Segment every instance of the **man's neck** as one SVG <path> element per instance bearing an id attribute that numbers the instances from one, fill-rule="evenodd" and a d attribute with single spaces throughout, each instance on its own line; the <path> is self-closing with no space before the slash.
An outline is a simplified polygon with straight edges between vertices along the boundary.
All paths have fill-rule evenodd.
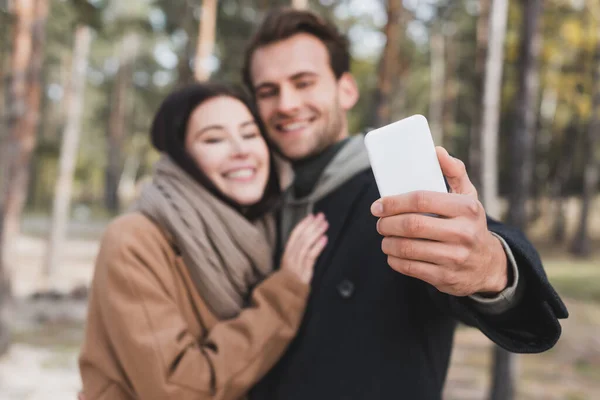
<path id="1" fill-rule="evenodd" d="M 300 198 L 305 197 L 311 193 L 320 177 L 327 166 L 339 151 L 347 142 L 349 138 L 347 137 L 329 146 L 320 153 L 301 160 L 296 161 L 292 165 L 294 170 L 295 176 L 293 187 L 295 197 Z"/>

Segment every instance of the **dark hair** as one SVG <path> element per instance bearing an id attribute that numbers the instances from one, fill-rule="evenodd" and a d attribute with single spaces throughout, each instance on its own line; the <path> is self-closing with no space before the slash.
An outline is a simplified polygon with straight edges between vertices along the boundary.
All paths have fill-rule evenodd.
<path id="1" fill-rule="evenodd" d="M 335 25 L 331 22 L 310 11 L 293 9 L 294 8 L 276 8 L 269 12 L 251 39 L 246 49 L 242 75 L 243 82 L 247 86 L 251 93 L 254 93 L 251 74 L 251 65 L 252 57 L 258 48 L 287 39 L 299 33 L 306 33 L 314 36 L 320 40 L 326 47 L 329 55 L 330 65 L 337 79 L 350 70 L 350 63 L 349 42 L 345 35 L 341 34 Z"/>
<path id="2" fill-rule="evenodd" d="M 216 83 L 195 83 L 174 91 L 163 101 L 154 118 L 151 129 L 151 141 L 155 149 L 169 155 L 171 159 L 200 184 L 206 188 L 217 197 L 242 213 L 242 207 L 231 199 L 222 193 L 198 166 L 192 157 L 185 149 L 185 138 L 189 117 L 196 108 L 204 102 L 212 98 L 223 96 L 234 98 L 242 102 L 249 110 L 256 122 L 262 136 L 266 141 L 265 129 L 252 103 L 240 89 L 222 84 Z M 248 219 L 255 219 L 274 208 L 280 196 L 280 188 L 278 176 L 273 157 L 270 157 L 270 173 L 264 195 L 260 201 L 243 212 Z"/>

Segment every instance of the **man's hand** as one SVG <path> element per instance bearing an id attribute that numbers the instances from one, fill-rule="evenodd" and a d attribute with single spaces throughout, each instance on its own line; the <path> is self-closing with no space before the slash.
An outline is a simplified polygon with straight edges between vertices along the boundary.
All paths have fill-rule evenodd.
<path id="1" fill-rule="evenodd" d="M 420 191 L 379 199 L 372 206 L 371 211 L 374 216 L 380 217 L 377 226 L 378 232 L 383 235 L 382 248 L 383 252 L 388 255 L 388 263 L 394 270 L 427 282 L 443 292 L 456 296 L 468 296 L 476 293 L 485 294 L 496 294 L 505 289 L 508 281 L 506 255 L 500 241 L 488 231 L 485 211 L 478 199 L 476 190 L 468 177 L 463 162 L 450 156 L 446 150 L 437 146 L 436 151 L 441 168 L 451 188 L 451 193 L 444 193 Z M 439 218 L 422 214 L 438 214 Z"/>

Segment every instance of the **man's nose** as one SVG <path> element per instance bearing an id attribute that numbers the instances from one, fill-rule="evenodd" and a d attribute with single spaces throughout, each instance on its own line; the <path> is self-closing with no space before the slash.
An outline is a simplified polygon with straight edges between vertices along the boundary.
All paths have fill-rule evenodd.
<path id="1" fill-rule="evenodd" d="M 286 87 L 281 89 L 279 98 L 278 111 L 282 113 L 288 114 L 292 114 L 300 108 L 301 104 L 301 100 L 296 90 L 292 88 Z"/>

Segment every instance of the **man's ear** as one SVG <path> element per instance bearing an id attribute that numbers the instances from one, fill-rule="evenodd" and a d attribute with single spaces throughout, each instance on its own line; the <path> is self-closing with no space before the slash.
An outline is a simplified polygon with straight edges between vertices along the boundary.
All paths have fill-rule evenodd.
<path id="1" fill-rule="evenodd" d="M 345 111 L 347 111 L 353 108 L 357 102 L 359 98 L 359 91 L 358 86 L 354 78 L 350 72 L 346 72 L 339 78 L 338 83 L 338 93 L 340 105 Z"/>

